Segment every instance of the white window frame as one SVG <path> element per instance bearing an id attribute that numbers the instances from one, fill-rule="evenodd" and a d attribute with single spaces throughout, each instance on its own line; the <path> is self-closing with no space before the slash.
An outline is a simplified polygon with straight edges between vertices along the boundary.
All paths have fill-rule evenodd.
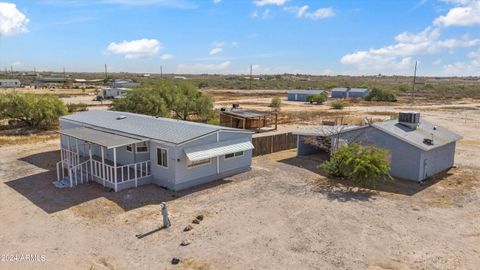
<path id="1" fill-rule="evenodd" d="M 239 151 L 237 152 L 231 153 L 224 155 L 224 159 L 232 159 L 244 156 L 244 151 Z M 232 154 L 234 155 L 231 157 L 227 157 L 227 155 L 231 155 Z"/>
<path id="2" fill-rule="evenodd" d="M 188 169 L 191 169 L 207 165 L 210 165 L 211 163 L 212 158 L 204 159 L 196 161 L 191 162 L 193 161 L 188 160 L 188 158 L 187 157 L 187 162 L 186 164 Z M 205 161 L 208 160 L 208 162 L 206 162 L 195 164 L 191 164 L 195 162 Z"/>
<path id="3" fill-rule="evenodd" d="M 168 162 L 169 164 L 168 157 L 168 149 L 160 147 L 157 147 L 156 149 L 156 153 L 155 153 L 157 161 L 156 162 L 157 166 L 164 168 L 168 168 Z M 159 150 L 163 150 L 165 151 L 166 159 L 166 164 L 167 162 L 166 166 L 165 166 L 161 164 L 159 164 L 158 153 Z M 162 158 L 162 162 L 163 164 L 163 160 Z"/>
<path id="4" fill-rule="evenodd" d="M 147 143 L 148 142 L 142 142 L 144 145 L 145 143 L 146 151 L 139 151 L 139 149 L 138 148 L 140 143 L 135 144 L 136 149 L 136 153 L 149 153 L 149 147 Z M 141 145 L 140 147 L 142 147 Z"/>

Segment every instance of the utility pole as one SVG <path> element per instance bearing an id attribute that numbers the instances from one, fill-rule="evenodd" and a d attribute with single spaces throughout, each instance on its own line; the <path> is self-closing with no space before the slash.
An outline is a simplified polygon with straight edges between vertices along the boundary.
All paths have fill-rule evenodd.
<path id="1" fill-rule="evenodd" d="M 65 80 L 66 78 L 66 71 L 64 66 L 63 68 L 63 74 Z"/>
<path id="2" fill-rule="evenodd" d="M 249 88 L 251 91 L 252 87 L 252 72 L 253 66 L 251 63 L 250 68 L 250 77 Z"/>
<path id="3" fill-rule="evenodd" d="M 107 68 L 107 64 L 105 64 L 104 67 L 105 76 L 105 80 L 109 79 L 108 78 Z"/>
<path id="4" fill-rule="evenodd" d="M 414 75 L 413 79 L 412 92 L 412 103 L 416 102 L 415 101 L 415 87 L 416 79 L 417 67 L 418 61 L 415 62 Z"/>
<path id="5" fill-rule="evenodd" d="M 163 66 L 160 66 L 160 79 L 163 80 Z"/>
<path id="6" fill-rule="evenodd" d="M 13 65 L 11 65 L 11 72 L 13 75 Z"/>

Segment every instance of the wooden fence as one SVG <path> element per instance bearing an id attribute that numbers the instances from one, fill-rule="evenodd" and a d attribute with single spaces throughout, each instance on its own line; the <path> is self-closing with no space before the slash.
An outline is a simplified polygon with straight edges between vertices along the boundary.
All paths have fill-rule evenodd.
<path id="1" fill-rule="evenodd" d="M 251 140 L 255 148 L 253 151 L 253 156 L 263 155 L 285 150 L 292 149 L 297 147 L 297 136 L 290 133 L 282 133 L 284 134 L 279 134 L 268 136 L 255 137 Z"/>

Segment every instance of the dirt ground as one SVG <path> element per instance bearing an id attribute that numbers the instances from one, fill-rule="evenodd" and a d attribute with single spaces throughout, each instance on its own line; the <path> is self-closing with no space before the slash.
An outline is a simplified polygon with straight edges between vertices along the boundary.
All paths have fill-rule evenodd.
<path id="1" fill-rule="evenodd" d="M 468 100 L 454 104 L 403 104 L 371 106 L 351 106 L 344 110 L 345 115 L 362 117 L 366 115 L 385 118 L 389 113 L 408 108 L 420 109 L 422 117 L 461 134 L 465 138 L 457 144 L 455 167 L 422 185 L 401 181 L 380 185 L 377 191 L 352 188 L 346 183 L 329 180 L 315 166 L 320 162 L 314 158 L 296 158 L 294 149 L 254 158 L 251 171 L 185 192 L 173 193 L 153 185 L 149 185 L 116 193 L 105 190 L 99 184 L 87 183 L 72 189 L 56 189 L 51 182 L 56 178 L 55 163 L 59 160 L 58 139 L 30 144 L 0 147 L 0 269 L 477 269 L 480 264 L 480 127 L 480 104 Z M 38 262 L 4 262 L 1 256 L 23 254 L 44 255 L 45 260 Z M 157 230 L 161 223 L 160 204 L 164 201 L 168 202 L 172 228 Z M 308 122 L 281 126 L 284 130 L 310 127 L 323 117 Z M 200 224 L 192 224 L 192 220 L 199 214 L 206 216 Z M 321 111 L 322 106 L 299 104 L 305 108 Z M 175 255 L 181 258 L 180 264 L 173 266 L 170 262 Z M 183 232 L 184 227 L 190 224 L 194 228 L 190 231 Z M 187 246 L 179 246 L 184 239 L 192 243 Z M 330 110 L 326 105 L 322 110 Z"/>

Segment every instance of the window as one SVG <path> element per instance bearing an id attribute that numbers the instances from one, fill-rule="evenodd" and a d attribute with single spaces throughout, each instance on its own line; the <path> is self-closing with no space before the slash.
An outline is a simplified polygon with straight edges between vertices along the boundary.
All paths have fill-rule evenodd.
<path id="1" fill-rule="evenodd" d="M 243 151 L 239 151 L 241 152 L 237 152 L 228 154 L 225 155 L 225 159 L 233 158 L 235 157 L 239 157 L 244 155 L 244 152 Z"/>
<path id="2" fill-rule="evenodd" d="M 148 147 L 147 142 L 144 142 L 136 144 L 136 152 L 139 153 L 144 153 L 148 152 Z"/>
<path id="3" fill-rule="evenodd" d="M 189 161 L 188 159 L 187 163 L 187 167 L 190 168 L 202 165 L 209 164 L 210 164 L 211 160 L 212 159 L 201 159 L 203 160 L 193 161 Z"/>
<path id="4" fill-rule="evenodd" d="M 157 149 L 157 164 L 160 166 L 164 167 L 168 167 L 167 151 L 166 149 L 158 148 Z"/>
<path id="5" fill-rule="evenodd" d="M 128 152 L 132 152 L 133 148 L 132 149 L 132 145 L 127 145 L 126 148 L 127 153 Z"/>

